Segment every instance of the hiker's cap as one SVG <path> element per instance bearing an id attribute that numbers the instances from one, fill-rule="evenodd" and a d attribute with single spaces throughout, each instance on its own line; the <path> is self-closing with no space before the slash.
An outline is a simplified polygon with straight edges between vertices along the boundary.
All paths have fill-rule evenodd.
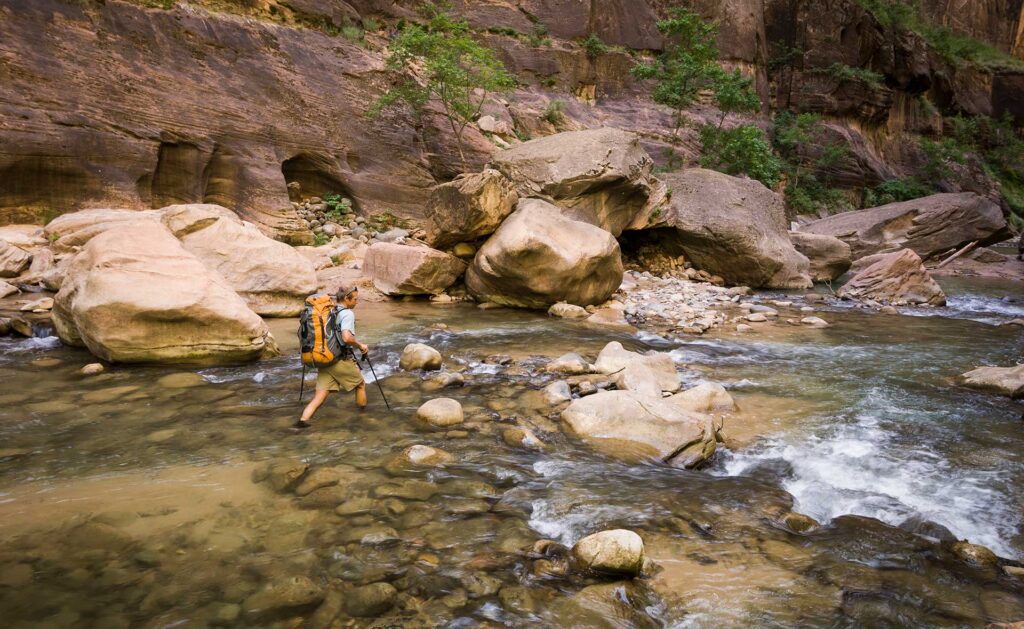
<path id="1" fill-rule="evenodd" d="M 352 285 L 342 285 L 338 290 L 336 294 L 336 298 L 340 301 L 346 299 L 350 295 L 358 290 L 358 286 Z"/>

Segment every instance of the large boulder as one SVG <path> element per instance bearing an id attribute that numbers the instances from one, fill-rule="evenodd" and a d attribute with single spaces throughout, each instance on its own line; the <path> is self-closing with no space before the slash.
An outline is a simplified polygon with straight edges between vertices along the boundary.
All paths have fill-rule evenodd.
<path id="1" fill-rule="evenodd" d="M 1002 241 L 1010 236 L 1005 218 L 999 206 L 986 198 L 971 192 L 939 194 L 862 210 L 842 213 L 801 226 L 801 232 L 834 236 L 848 243 L 854 260 L 872 254 L 907 248 L 925 258 L 977 241 L 983 245 Z"/>
<path id="2" fill-rule="evenodd" d="M 267 237 L 253 224 L 244 222 L 226 208 L 209 204 L 171 205 L 161 211 L 161 220 L 180 240 L 185 249 L 194 255 L 208 268 L 221 275 L 258 315 L 276 317 L 295 316 L 301 311 L 305 297 L 317 290 L 316 270 L 307 258 L 290 246 Z"/>
<path id="3" fill-rule="evenodd" d="M 497 153 L 492 159 L 491 166 L 513 181 L 521 197 L 541 197 L 561 207 L 569 217 L 598 226 L 617 236 L 625 229 L 644 223 L 655 202 L 663 196 L 663 186 L 650 176 L 652 161 L 635 134 L 610 127 L 588 130 L 565 132 L 529 141 Z"/>
<path id="4" fill-rule="evenodd" d="M 156 221 L 110 229 L 90 240 L 69 266 L 60 291 L 55 298 L 53 320 L 58 335 L 67 344 L 87 347 L 94 355 L 111 362 L 144 363 L 226 363 L 256 359 L 275 346 L 266 324 L 245 303 L 219 274 L 211 271 L 181 245 L 168 230 Z"/>
<path id="5" fill-rule="evenodd" d="M 88 209 L 62 215 L 49 222 L 43 229 L 53 248 L 57 253 L 77 250 L 86 244 L 95 236 L 113 228 L 133 225 L 148 224 L 159 221 L 160 213 L 154 210 L 102 209 Z"/>
<path id="6" fill-rule="evenodd" d="M 564 217 L 559 209 L 540 199 L 524 199 L 519 201 L 516 210 L 480 249 L 466 273 L 466 287 L 475 298 L 508 306 L 544 309 L 557 302 L 565 302 L 582 306 L 602 303 L 610 297 L 622 282 L 623 269 L 619 245 L 609 232 L 589 224 Z"/>
<path id="7" fill-rule="evenodd" d="M 0 240 L 0 277 L 15 277 L 19 275 L 28 268 L 32 260 L 32 255 L 20 248 L 3 240 Z"/>
<path id="8" fill-rule="evenodd" d="M 799 232 L 789 232 L 790 239 L 795 249 L 809 259 L 811 279 L 815 282 L 830 282 L 838 278 L 850 269 L 852 263 L 850 246 L 845 242 L 833 236 L 819 234 Z"/>
<path id="9" fill-rule="evenodd" d="M 386 243 L 373 243 L 366 252 L 363 269 L 365 274 L 373 279 L 374 286 L 383 293 L 390 295 L 434 295 L 439 294 L 449 287 L 465 272 L 466 264 L 456 257 L 440 251 L 426 247 Z"/>
<path id="10" fill-rule="evenodd" d="M 671 192 L 667 213 L 663 218 L 664 224 L 674 229 L 670 239 L 696 267 L 723 278 L 730 284 L 775 288 L 808 288 L 812 286 L 808 259 L 796 251 L 788 235 L 784 204 L 781 197 L 756 180 L 739 178 L 710 170 L 696 168 L 662 175 Z"/>
<path id="11" fill-rule="evenodd" d="M 958 380 L 965 386 L 982 390 L 990 391 L 1016 399 L 1024 397 L 1024 364 L 1013 367 L 980 367 L 961 375 Z"/>
<path id="12" fill-rule="evenodd" d="M 518 196 L 511 181 L 495 169 L 487 169 L 480 173 L 463 174 L 450 182 L 438 185 L 433 190 L 428 201 L 426 211 L 427 217 L 426 242 L 434 247 L 443 248 L 452 246 L 461 242 L 471 242 L 493 233 L 507 216 L 514 210 Z"/>
<path id="13" fill-rule="evenodd" d="M 910 249 L 903 250 L 882 256 L 856 274 L 838 292 L 839 297 L 863 300 L 869 299 L 895 305 L 910 305 L 929 304 L 937 306 L 945 305 L 946 297 L 941 288 L 926 270 L 920 257 Z"/>
<path id="14" fill-rule="evenodd" d="M 603 391 L 592 395 L 574 400 L 561 414 L 562 419 L 574 434 L 610 454 L 628 459 L 644 458 L 667 462 L 684 467 L 694 467 L 714 454 L 718 428 L 710 416 L 685 410 L 669 401 L 632 391 Z"/>

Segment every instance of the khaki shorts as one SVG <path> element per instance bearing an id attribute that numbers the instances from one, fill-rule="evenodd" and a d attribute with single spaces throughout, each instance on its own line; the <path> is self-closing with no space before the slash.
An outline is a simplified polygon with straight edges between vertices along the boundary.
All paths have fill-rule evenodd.
<path id="1" fill-rule="evenodd" d="M 337 391 L 341 390 L 350 391 L 365 383 L 356 361 L 343 359 L 332 365 L 318 368 L 318 373 L 316 383 L 316 391 Z"/>

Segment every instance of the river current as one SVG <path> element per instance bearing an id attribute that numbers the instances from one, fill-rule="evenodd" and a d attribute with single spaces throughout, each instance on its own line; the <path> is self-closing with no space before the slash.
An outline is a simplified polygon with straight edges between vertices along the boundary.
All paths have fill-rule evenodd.
<path id="1" fill-rule="evenodd" d="M 1000 324 L 1024 314 L 1019 285 L 946 279 L 949 307 L 884 315 L 837 304 L 818 313 L 833 324 L 822 330 L 784 326 L 745 336 L 728 330 L 696 338 L 610 332 L 533 313 L 411 303 L 361 304 L 360 333 L 372 346 L 376 372 L 393 409 L 388 412 L 368 371 L 370 408 L 359 415 L 348 397 L 331 396 L 310 432 L 295 434 L 289 427 L 300 410 L 292 320 L 271 322 L 285 354 L 253 365 L 194 369 L 117 367 L 89 379 L 76 373 L 91 357 L 50 337 L 0 340 L 0 614 L 9 626 L 229 626 L 323 624 L 336 617 L 359 626 L 720 626 L 727 624 L 774 626 L 965 626 L 1024 619 L 1022 582 L 989 567 L 965 565 L 934 539 L 906 531 L 914 521 L 942 525 L 958 538 L 987 546 L 1011 565 L 1024 558 L 1024 403 L 955 386 L 951 378 L 979 365 L 1011 365 L 1024 358 L 1024 328 Z M 727 444 L 698 472 L 616 461 L 563 434 L 537 391 L 554 377 L 539 372 L 547 360 L 572 350 L 592 360 L 613 339 L 634 350 L 670 351 L 686 385 L 719 381 L 733 393 L 742 411 L 726 421 Z M 634 583 L 610 584 L 559 570 L 562 555 L 535 545 L 544 538 L 568 546 L 589 533 L 618 526 L 640 532 L 659 571 Z M 332 503 L 274 494 L 250 477 L 267 462 L 281 457 L 342 470 L 345 500 L 363 499 L 366 508 L 339 514 Z M 429 343 L 466 377 L 466 387 L 438 391 L 397 367 L 401 348 L 413 341 Z M 252 597 L 277 579 L 303 574 L 332 595 L 281 608 L 271 616 L 248 615 Z M 451 432 L 425 430 L 413 417 L 419 403 L 443 395 L 462 401 L 470 427 Z M 400 594 L 382 620 L 356 619 L 346 600 L 355 587 L 385 580 Z M 392 457 L 416 442 L 447 450 L 457 464 L 412 475 L 387 468 Z M 501 428 L 518 423 L 535 430 L 545 445 L 539 452 L 506 445 Z M 773 515 L 790 509 L 816 519 L 822 527 L 803 534 L 779 525 Z"/>

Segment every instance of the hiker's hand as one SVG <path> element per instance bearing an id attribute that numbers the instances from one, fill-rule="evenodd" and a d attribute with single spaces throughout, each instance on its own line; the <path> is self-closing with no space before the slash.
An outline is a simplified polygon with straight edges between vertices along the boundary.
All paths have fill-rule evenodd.
<path id="1" fill-rule="evenodd" d="M 364 344 L 360 344 L 359 348 L 364 357 L 368 354 L 369 350 L 368 346 Z"/>

